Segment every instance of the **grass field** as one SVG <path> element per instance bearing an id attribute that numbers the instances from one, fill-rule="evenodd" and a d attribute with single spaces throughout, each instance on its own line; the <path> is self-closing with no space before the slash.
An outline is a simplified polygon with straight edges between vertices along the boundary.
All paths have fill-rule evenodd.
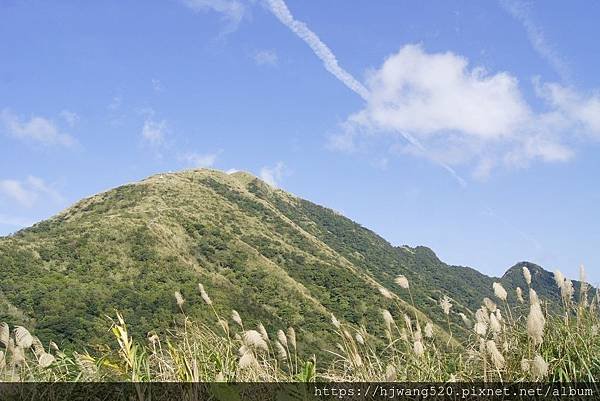
<path id="1" fill-rule="evenodd" d="M 600 301 L 598 292 L 591 294 L 588 285 L 581 286 L 580 302 L 574 302 L 574 286 L 559 272 L 555 273 L 556 288 L 563 301 L 562 313 L 547 312 L 545 301 L 538 297 L 529 272 L 525 267 L 522 273 L 529 288 L 516 289 L 520 307 L 512 309 L 506 301 L 507 293 L 499 283 L 494 285 L 495 300 L 484 298 L 481 307 L 471 316 L 459 314 L 470 335 L 453 336 L 450 325 L 442 331 L 421 315 L 394 316 L 387 310 L 382 310 L 380 316 L 371 316 L 384 327 L 385 338 L 377 341 L 365 328 L 348 324 L 331 315 L 331 329 L 339 340 L 326 351 L 332 358 L 325 363 L 310 355 L 299 355 L 298 345 L 301 341 L 293 327 L 284 327 L 269 334 L 261 323 L 256 327 L 245 327 L 243 317 L 233 310 L 229 316 L 221 316 L 213 306 L 213 302 L 201 284 L 197 287 L 205 308 L 213 312 L 214 321 L 211 325 L 193 321 L 186 314 L 187 302 L 178 291 L 174 291 L 174 300 L 180 311 L 173 319 L 174 324 L 165 337 L 149 332 L 147 338 L 132 338 L 127 324 L 118 312 L 112 320 L 113 342 L 92 351 L 62 351 L 53 343 L 43 344 L 24 327 L 9 328 L 5 322 L 0 328 L 0 380 L 5 381 L 129 381 L 140 382 L 155 381 L 208 382 L 247 381 L 252 382 L 371 381 L 464 382 L 485 381 L 563 381 L 570 382 L 595 381 L 600 375 Z M 410 282 L 401 275 L 395 280 L 405 293 L 396 294 L 384 288 L 380 289 L 381 296 L 399 302 L 401 296 L 410 302 Z M 443 297 L 438 306 L 448 318 L 454 313 L 451 299 Z"/>

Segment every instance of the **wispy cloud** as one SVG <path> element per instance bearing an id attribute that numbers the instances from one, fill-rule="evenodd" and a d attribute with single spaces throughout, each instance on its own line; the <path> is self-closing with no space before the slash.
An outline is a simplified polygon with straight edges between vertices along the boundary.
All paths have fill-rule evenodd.
<path id="1" fill-rule="evenodd" d="M 247 8 L 241 1 L 235 0 L 181 0 L 184 5 L 197 12 L 213 11 L 221 14 L 226 22 L 227 26 L 224 33 L 228 33 L 236 30 L 240 23 L 243 19 L 247 12 Z"/>
<path id="2" fill-rule="evenodd" d="M 189 165 L 197 168 L 212 167 L 216 162 L 220 153 L 221 152 L 213 153 L 203 153 L 191 152 L 180 155 L 179 159 Z"/>
<path id="3" fill-rule="evenodd" d="M 114 111 L 118 110 L 121 106 L 123 102 L 122 96 L 118 95 L 112 98 L 108 106 L 108 108 L 110 111 Z"/>
<path id="4" fill-rule="evenodd" d="M 270 11 L 286 26 L 301 39 L 308 44 L 318 58 L 322 61 L 325 68 L 350 89 L 366 100 L 369 95 L 368 90 L 348 72 L 340 67 L 336 57 L 326 44 L 324 44 L 316 34 L 308 28 L 308 26 L 303 22 L 296 20 L 293 16 L 283 0 L 267 0 L 266 3 Z"/>
<path id="5" fill-rule="evenodd" d="M 261 50 L 254 53 L 253 58 L 256 64 L 260 66 L 266 65 L 269 66 L 276 66 L 278 63 L 278 57 L 277 53 L 273 50 Z"/>
<path id="6" fill-rule="evenodd" d="M 62 203 L 64 200 L 63 196 L 52 186 L 48 184 L 41 178 L 33 176 L 29 176 L 24 180 L 20 180 L 10 179 L 0 180 L 0 195 L 15 201 L 21 206 L 30 207 L 34 206 L 38 200 L 42 199 L 49 200 L 56 203 Z"/>
<path id="7" fill-rule="evenodd" d="M 569 67 L 567 63 L 547 40 L 543 31 L 533 20 L 530 15 L 531 4 L 517 0 L 500 0 L 501 6 L 514 18 L 523 26 L 527 34 L 528 39 L 535 51 L 553 68 L 563 81 L 569 81 L 570 75 Z"/>
<path id="8" fill-rule="evenodd" d="M 62 111 L 61 111 L 60 115 L 70 127 L 74 127 L 80 120 L 80 116 L 76 113 L 68 110 L 64 110 Z"/>
<path id="9" fill-rule="evenodd" d="M 8 109 L 4 109 L 0 114 L 0 128 L 8 135 L 23 141 L 47 145 L 56 145 L 68 147 L 73 146 L 76 142 L 72 136 L 61 131 L 58 127 L 52 120 L 39 116 L 30 117 L 29 119 L 20 117 Z"/>
<path id="10" fill-rule="evenodd" d="M 160 80 L 156 79 L 152 79 L 151 81 L 153 89 L 156 92 L 162 92 L 163 90 L 163 86 Z"/>
<path id="11" fill-rule="evenodd" d="M 554 108 L 554 112 L 549 115 L 554 117 L 553 124 L 561 124 L 579 135 L 595 139 L 600 139 L 600 93 L 582 93 L 574 88 L 555 83 L 542 83 L 536 78 L 534 82 L 537 94 Z"/>
<path id="12" fill-rule="evenodd" d="M 281 181 L 287 172 L 287 169 L 284 163 L 280 161 L 276 165 L 271 167 L 267 166 L 262 167 L 259 174 L 260 178 L 268 184 L 276 188 L 278 187 Z"/>
<path id="13" fill-rule="evenodd" d="M 165 144 L 166 139 L 167 125 L 165 120 L 158 121 L 154 121 L 152 118 L 148 117 L 144 122 L 141 133 L 141 135 L 144 141 L 151 146 L 155 147 L 159 147 Z"/>

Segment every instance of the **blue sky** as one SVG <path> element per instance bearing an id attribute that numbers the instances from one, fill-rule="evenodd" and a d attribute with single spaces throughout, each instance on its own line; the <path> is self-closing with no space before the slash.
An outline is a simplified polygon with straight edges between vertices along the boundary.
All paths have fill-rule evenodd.
<path id="1" fill-rule="evenodd" d="M 517 261 L 528 260 L 577 278 L 580 263 L 586 265 L 590 281 L 599 283 L 600 207 L 600 74 L 600 58 L 597 48 L 600 3 L 548 1 L 543 3 L 442 1 L 430 2 L 402 1 L 348 1 L 210 0 L 103 1 L 99 2 L 9 0 L 0 3 L 0 233 L 4 235 L 54 214 L 83 197 L 156 173 L 200 166 L 250 171 L 283 189 L 339 211 L 396 244 L 429 245 L 445 262 L 472 266 L 490 275 L 500 275 Z"/>

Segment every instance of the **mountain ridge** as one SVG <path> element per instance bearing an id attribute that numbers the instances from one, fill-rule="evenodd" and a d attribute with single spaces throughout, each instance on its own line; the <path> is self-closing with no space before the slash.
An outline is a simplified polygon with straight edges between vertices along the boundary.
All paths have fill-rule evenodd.
<path id="1" fill-rule="evenodd" d="M 181 291 L 186 298 L 186 313 L 207 320 L 211 315 L 197 294 L 197 283 L 203 283 L 225 317 L 235 308 L 252 323 L 263 322 L 270 329 L 294 325 L 312 347 L 324 347 L 333 341 L 329 328 L 330 314 L 373 332 L 381 330 L 380 311 L 388 308 L 397 316 L 405 313 L 431 319 L 442 334 L 448 325 L 438 303 L 445 294 L 454 300 L 454 311 L 472 315 L 484 297 L 493 297 L 492 282 L 501 281 L 509 291 L 511 304 L 516 302 L 514 291 L 520 283 L 519 266 L 531 266 L 545 286 L 539 290 L 556 298 L 556 293 L 548 279 L 550 273 L 528 262 L 515 265 L 500 278 L 488 277 L 471 267 L 446 265 L 427 247 L 394 246 L 374 232 L 332 210 L 270 186 L 247 172 L 227 174 L 216 170 L 199 169 L 173 173 L 156 174 L 137 182 L 123 185 L 83 199 L 49 219 L 0 240 L 0 270 L 4 278 L 0 286 L 0 320 L 8 320 L 12 324 L 27 324 L 42 338 L 70 342 L 100 343 L 106 329 L 105 315 L 110 315 L 115 309 L 123 312 L 139 335 L 166 327 L 176 319 L 178 310 L 173 301 L 173 291 Z M 400 273 L 409 278 L 415 307 L 406 291 L 393 282 Z M 465 331 L 455 313 L 451 322 L 453 332 Z M 386 299 L 379 293 L 380 286 L 391 291 L 395 300 Z"/>

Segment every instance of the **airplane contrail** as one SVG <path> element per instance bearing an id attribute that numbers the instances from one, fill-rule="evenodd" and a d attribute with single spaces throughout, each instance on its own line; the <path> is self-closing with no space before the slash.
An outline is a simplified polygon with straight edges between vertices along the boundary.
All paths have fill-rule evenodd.
<path id="1" fill-rule="evenodd" d="M 366 87 L 340 66 L 335 56 L 326 44 L 322 42 L 318 36 L 303 22 L 296 20 L 283 0 L 266 0 L 269 10 L 286 26 L 301 39 L 308 44 L 315 54 L 322 62 L 327 71 L 328 71 L 349 88 L 367 102 L 369 101 L 370 93 Z M 466 182 L 452 167 L 445 163 L 437 160 L 433 161 L 449 172 L 458 182 L 462 187 L 466 187 Z M 405 132 L 399 132 L 409 143 L 425 154 L 427 154 L 426 148 L 413 136 Z"/>

